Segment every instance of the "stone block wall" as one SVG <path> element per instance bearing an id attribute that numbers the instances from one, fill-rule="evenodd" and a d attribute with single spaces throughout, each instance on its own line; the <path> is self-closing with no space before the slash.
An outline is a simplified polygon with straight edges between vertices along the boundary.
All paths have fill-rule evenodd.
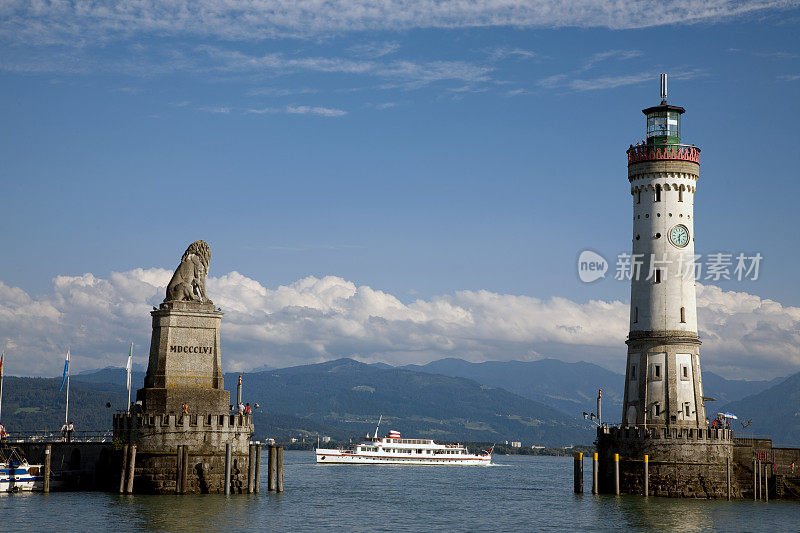
<path id="1" fill-rule="evenodd" d="M 608 427 L 599 429 L 596 442 L 599 462 L 599 488 L 601 493 L 614 493 L 614 454 L 619 454 L 620 490 L 622 494 L 644 494 L 644 455 L 649 455 L 649 494 L 655 496 L 702 498 L 725 498 L 727 494 L 726 465 L 732 458 L 732 442 L 730 430 L 700 430 L 669 428 Z M 732 475 L 731 492 L 732 497 L 739 497 L 740 491 Z"/>
<path id="2" fill-rule="evenodd" d="M 247 492 L 247 483 L 249 460 L 249 444 L 253 429 L 250 415 L 212 414 L 202 415 L 146 414 L 118 414 L 114 416 L 114 434 L 116 444 L 134 443 L 138 446 L 134 477 L 134 493 L 174 493 L 177 479 L 177 450 L 180 445 L 188 447 L 189 465 L 186 488 L 188 493 L 224 493 L 225 445 L 232 444 L 232 474 L 231 493 Z"/>

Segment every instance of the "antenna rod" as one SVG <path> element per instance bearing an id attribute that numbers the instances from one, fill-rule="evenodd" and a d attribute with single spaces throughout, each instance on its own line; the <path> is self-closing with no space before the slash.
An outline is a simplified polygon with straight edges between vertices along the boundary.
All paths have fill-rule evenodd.
<path id="1" fill-rule="evenodd" d="M 661 96 L 662 104 L 666 104 L 667 98 L 667 75 L 666 73 L 662 73 L 660 77 L 661 79 Z"/>
<path id="2" fill-rule="evenodd" d="M 381 413 L 378 424 L 375 431 L 374 438 L 377 439 L 378 437 L 378 430 L 382 420 L 382 415 Z"/>

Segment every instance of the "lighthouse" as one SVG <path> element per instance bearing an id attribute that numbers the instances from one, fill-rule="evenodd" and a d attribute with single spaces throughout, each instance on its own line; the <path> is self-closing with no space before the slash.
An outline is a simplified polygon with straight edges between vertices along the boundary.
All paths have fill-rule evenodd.
<path id="1" fill-rule="evenodd" d="M 630 316 L 622 417 L 619 426 L 602 425 L 597 428 L 598 488 L 599 492 L 709 498 L 734 497 L 742 493 L 736 482 L 731 482 L 731 462 L 733 458 L 733 436 L 730 428 L 708 427 L 700 366 L 700 340 L 698 335 L 695 287 L 695 252 L 694 202 L 699 176 L 699 148 L 682 140 L 681 122 L 686 109 L 667 103 L 667 77 L 661 76 L 661 103 L 642 110 L 646 121 L 646 139 L 630 145 L 627 151 L 627 170 L 632 206 L 632 223 L 630 265 Z"/>
<path id="2" fill-rule="evenodd" d="M 694 265 L 694 202 L 699 175 L 699 148 L 682 142 L 681 123 L 684 108 L 667 104 L 667 75 L 661 74 L 661 104 L 641 110 L 646 118 L 646 139 L 628 149 L 628 177 L 633 206 L 632 234 L 630 323 L 622 424 L 629 426 L 706 427 L 706 419 L 703 396 L 697 324 Z"/>

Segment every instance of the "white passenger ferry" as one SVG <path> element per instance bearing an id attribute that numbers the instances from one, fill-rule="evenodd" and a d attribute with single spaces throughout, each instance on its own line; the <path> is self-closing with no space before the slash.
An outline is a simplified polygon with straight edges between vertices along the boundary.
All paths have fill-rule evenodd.
<path id="1" fill-rule="evenodd" d="M 429 439 L 403 439 L 399 431 L 390 431 L 388 436 L 379 438 L 376 431 L 374 437 L 367 436 L 363 442 L 341 449 L 316 448 L 316 463 L 321 464 L 399 464 L 486 466 L 490 464 L 493 448 L 472 455 L 467 448 L 459 444 L 438 444 Z"/>

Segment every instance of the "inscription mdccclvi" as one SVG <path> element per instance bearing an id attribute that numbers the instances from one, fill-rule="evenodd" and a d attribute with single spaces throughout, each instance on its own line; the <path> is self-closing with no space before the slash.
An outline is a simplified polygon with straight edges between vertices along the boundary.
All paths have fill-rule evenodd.
<path id="1" fill-rule="evenodd" d="M 183 353 L 206 354 L 214 354 L 214 347 L 204 346 L 173 345 L 169 346 L 170 353 Z"/>

